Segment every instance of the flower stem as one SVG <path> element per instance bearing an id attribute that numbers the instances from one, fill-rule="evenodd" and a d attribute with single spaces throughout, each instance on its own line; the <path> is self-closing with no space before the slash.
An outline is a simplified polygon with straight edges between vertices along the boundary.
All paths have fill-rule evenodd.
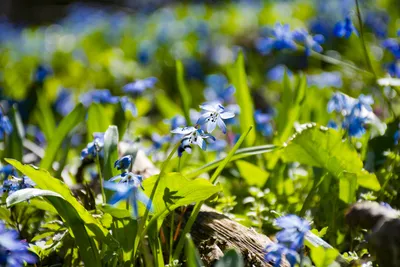
<path id="1" fill-rule="evenodd" d="M 174 217 L 175 213 L 174 209 L 171 213 L 170 230 L 170 236 L 169 253 L 169 265 L 172 266 L 173 258 L 173 250 L 174 232 Z"/>
<path id="2" fill-rule="evenodd" d="M 99 157 L 99 151 L 97 151 L 96 160 L 96 164 L 98 169 L 100 184 L 101 192 L 102 196 L 102 200 L 105 205 L 106 202 L 106 197 L 104 189 L 103 182 L 102 170 Z"/>

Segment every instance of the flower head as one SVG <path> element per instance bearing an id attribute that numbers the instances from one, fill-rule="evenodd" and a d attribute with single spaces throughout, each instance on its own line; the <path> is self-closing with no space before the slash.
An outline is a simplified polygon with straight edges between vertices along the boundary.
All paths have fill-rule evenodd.
<path id="1" fill-rule="evenodd" d="M 132 101 L 130 101 L 128 97 L 124 96 L 122 97 L 120 97 L 120 101 L 122 108 L 125 112 L 128 111 L 135 117 L 138 114 L 137 109 L 135 105 Z"/>
<path id="2" fill-rule="evenodd" d="M 205 111 L 200 117 L 197 122 L 197 124 L 201 125 L 205 124 L 206 126 L 206 131 L 210 133 L 215 129 L 217 124 L 224 134 L 225 132 L 226 134 L 226 126 L 223 120 L 232 118 L 236 115 L 235 114 L 231 112 L 226 112 L 224 107 L 221 104 L 217 103 L 206 103 L 200 106 L 201 109 Z"/>
<path id="3" fill-rule="evenodd" d="M 273 263 L 273 267 L 280 267 L 281 265 L 282 260 L 282 256 L 285 256 L 291 267 L 294 267 L 297 261 L 298 256 L 299 257 L 298 253 L 294 250 L 288 248 L 281 244 L 280 244 L 272 243 L 274 244 L 269 244 L 266 248 L 267 252 L 265 255 L 265 261 L 269 263 Z"/>
<path id="4" fill-rule="evenodd" d="M 261 132 L 262 135 L 265 136 L 271 136 L 273 132 L 272 123 L 271 124 L 272 118 L 271 114 L 263 113 L 259 110 L 256 110 L 254 113 L 254 117 L 256 125 L 256 129 Z"/>
<path id="5" fill-rule="evenodd" d="M 6 229 L 3 223 L 0 223 L 0 266 L 6 266 L 15 267 L 24 266 L 25 261 L 27 263 L 33 264 L 37 261 L 36 257 L 29 252 L 26 243 L 18 239 L 18 234 L 16 230 Z"/>
<path id="6" fill-rule="evenodd" d="M 3 140 L 4 136 L 7 135 L 11 134 L 13 127 L 8 117 L 6 116 L 0 111 L 0 140 Z"/>
<path id="7" fill-rule="evenodd" d="M 157 78 L 153 77 L 150 77 L 145 79 L 139 80 L 137 80 L 131 83 L 127 84 L 123 87 L 123 92 L 135 96 L 144 92 L 146 89 L 153 88 L 156 82 L 157 82 Z"/>
<path id="8" fill-rule="evenodd" d="M 312 50 L 316 52 L 321 53 L 323 49 L 322 49 L 321 45 L 324 41 L 324 37 L 322 35 L 318 34 L 314 36 L 311 36 L 305 29 L 301 29 L 293 32 L 293 39 L 297 42 L 303 44 L 305 48 L 305 52 L 308 57 L 311 53 L 311 49 Z"/>
<path id="9" fill-rule="evenodd" d="M 127 155 L 117 160 L 114 164 L 114 168 L 117 168 L 119 170 L 128 170 L 131 165 L 132 161 L 132 157 L 131 155 Z"/>
<path id="10" fill-rule="evenodd" d="M 86 106 L 88 106 L 92 103 L 109 104 L 113 104 L 118 103 L 119 99 L 118 97 L 112 95 L 110 91 L 107 89 L 96 89 L 98 90 L 93 90 L 86 93 L 82 95 L 80 99 L 82 103 Z"/>
<path id="11" fill-rule="evenodd" d="M 65 88 L 62 88 L 58 93 L 56 100 L 54 104 L 55 109 L 60 115 L 65 116 L 70 113 L 73 109 L 75 105 L 71 91 Z"/>
<path id="12" fill-rule="evenodd" d="M 206 83 L 208 87 L 204 90 L 204 95 L 207 101 L 214 102 L 212 101 L 217 101 L 223 103 L 227 103 L 231 101 L 232 100 L 235 89 L 233 86 L 227 84 L 228 82 L 225 76 L 220 74 L 211 74 L 213 75 L 208 75 L 206 78 Z"/>
<path id="13" fill-rule="evenodd" d="M 303 246 L 305 234 L 310 230 L 310 225 L 308 221 L 304 220 L 299 217 L 295 215 L 288 215 L 279 218 L 275 220 L 276 225 L 283 229 L 275 235 L 279 242 L 286 245 L 294 250 L 299 250 Z"/>
<path id="14" fill-rule="evenodd" d="M 179 127 L 170 132 L 173 133 L 183 135 L 183 137 L 181 140 L 181 144 L 178 149 L 178 154 L 180 157 L 185 150 L 187 153 L 191 153 L 191 145 L 193 144 L 197 144 L 202 150 L 206 150 L 206 144 L 205 139 L 210 139 L 215 142 L 215 138 L 212 135 L 204 133 L 204 131 L 200 129 L 198 129 L 192 126 L 188 127 Z"/>
<path id="15" fill-rule="evenodd" d="M 16 176 L 18 175 L 15 169 L 12 165 L 8 164 L 9 165 L 5 165 L 0 168 L 0 175 L 3 179 L 4 180 L 8 178 L 10 176 Z"/>
<path id="16" fill-rule="evenodd" d="M 94 140 L 87 145 L 86 148 L 81 151 L 81 158 L 82 160 L 86 158 L 95 158 L 97 155 L 97 154 L 101 152 L 103 147 L 104 147 L 104 133 L 94 133 L 93 136 L 94 136 Z M 100 156 L 102 155 L 100 154 L 98 155 Z"/>
<path id="17" fill-rule="evenodd" d="M 274 28 L 269 30 L 269 37 L 261 38 L 256 41 L 256 48 L 263 54 L 269 54 L 273 49 L 278 50 L 287 49 L 294 50 L 296 49 L 296 45 L 293 39 L 293 35 L 288 24 L 283 25 L 279 23 L 277 23 Z"/>
<path id="18" fill-rule="evenodd" d="M 347 39 L 354 33 L 357 35 L 358 35 L 358 31 L 357 30 L 354 26 L 351 19 L 348 17 L 346 17 L 344 21 L 340 21 L 335 25 L 334 30 L 334 35 L 337 37 L 343 38 L 343 37 Z"/>

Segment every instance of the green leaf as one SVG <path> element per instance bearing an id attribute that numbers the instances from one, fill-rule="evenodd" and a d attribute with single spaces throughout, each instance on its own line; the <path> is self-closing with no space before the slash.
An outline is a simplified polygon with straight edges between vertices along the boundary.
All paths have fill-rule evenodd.
<path id="1" fill-rule="evenodd" d="M 177 60 L 176 63 L 176 75 L 178 87 L 179 90 L 184 112 L 185 118 L 187 122 L 190 122 L 190 115 L 189 111 L 192 103 L 192 98 L 190 92 L 189 92 L 185 83 L 184 77 L 184 67 L 181 61 Z"/>
<path id="2" fill-rule="evenodd" d="M 190 235 L 191 234 L 186 234 L 186 241 L 185 252 L 187 261 L 186 262 L 188 267 L 199 267 L 204 266 L 203 262 L 201 260 L 199 253 L 196 248 Z"/>
<path id="3" fill-rule="evenodd" d="M 109 118 L 106 113 L 104 108 L 101 104 L 97 103 L 92 103 L 89 108 L 88 110 L 87 129 L 87 142 L 91 142 L 93 139 L 93 133 L 98 132 L 105 132 L 110 124 L 110 122 Z"/>
<path id="4" fill-rule="evenodd" d="M 169 173 L 161 177 L 153 200 L 154 213 L 154 217 L 161 219 L 165 217 L 170 212 L 178 207 L 205 200 L 212 196 L 214 194 L 220 191 L 220 188 L 211 184 L 208 180 L 200 178 L 193 180 L 189 180 L 180 173 Z M 151 192 L 159 175 L 156 175 L 144 180 L 143 185 L 145 192 Z"/>
<path id="5" fill-rule="evenodd" d="M 350 177 L 354 175 L 358 185 L 371 189 L 376 191 L 380 189 L 380 185 L 375 175 L 367 172 L 363 169 L 363 164 L 356 151 L 352 145 L 346 140 L 343 141 L 341 136 L 337 131 L 323 127 L 318 126 L 314 123 L 303 126 L 305 129 L 293 136 L 284 149 L 284 159 L 289 162 L 298 162 L 302 164 L 323 168 L 329 172 L 333 176 L 338 179 L 348 179 L 347 186 L 344 181 L 341 188 L 346 189 L 354 190 L 354 185 Z M 342 192 L 342 198 L 352 198 L 352 193 L 346 192 Z"/>
<path id="6" fill-rule="evenodd" d="M 357 175 L 353 173 L 344 173 L 340 179 L 339 182 L 339 199 L 340 199 L 346 203 L 351 203 L 355 201 L 356 200 L 357 180 Z"/>
<path id="7" fill-rule="evenodd" d="M 254 119 L 254 111 L 253 102 L 251 96 L 250 90 L 247 84 L 247 79 L 245 71 L 245 66 L 243 53 L 241 50 L 238 55 L 237 60 L 228 70 L 229 77 L 236 90 L 236 98 L 237 102 L 240 107 L 240 116 L 239 114 L 240 128 L 242 133 L 246 132 L 250 126 L 252 126 L 255 124 Z M 256 137 L 255 131 L 249 133 L 245 141 L 246 146 L 250 146 L 254 144 Z"/>
<path id="8" fill-rule="evenodd" d="M 7 157 L 11 157 L 20 160 L 22 160 L 23 154 L 23 139 L 25 134 L 24 133 L 24 127 L 19 113 L 16 105 L 15 103 L 10 111 L 9 117 L 12 124 L 13 130 L 10 135 L 6 138 L 6 147 L 5 156 Z"/>
<path id="9" fill-rule="evenodd" d="M 313 261 L 316 267 L 327 267 L 331 265 L 335 260 L 339 254 L 337 250 L 332 248 L 333 249 L 328 249 L 318 246 L 320 247 L 315 247 L 311 249 L 311 258 Z"/>
<path id="10" fill-rule="evenodd" d="M 241 254 L 239 254 L 236 250 L 232 249 L 230 250 L 228 250 L 225 254 L 215 265 L 215 267 L 244 267 L 244 262 Z"/>
<path id="11" fill-rule="evenodd" d="M 107 180 L 118 174 L 118 172 L 114 167 L 114 162 L 119 159 L 118 158 L 118 148 L 119 136 L 118 129 L 116 126 L 112 125 L 113 126 L 109 126 L 104 136 L 104 157 L 103 176 L 105 180 Z"/>
<path id="12" fill-rule="evenodd" d="M 98 205 L 98 208 L 104 212 L 109 214 L 113 217 L 119 219 L 126 219 L 131 218 L 131 214 L 128 210 L 124 209 L 121 209 L 108 204 L 100 204 L 102 205 Z"/>
<path id="13" fill-rule="evenodd" d="M 37 101 L 38 108 L 36 113 L 35 114 L 36 120 L 40 126 L 40 128 L 43 132 L 46 138 L 46 140 L 51 140 L 55 131 L 56 126 L 56 122 L 52 111 L 47 98 L 40 95 L 38 94 L 42 94 L 42 92 L 38 92 Z"/>
<path id="14" fill-rule="evenodd" d="M 85 109 L 82 104 L 78 104 L 73 111 L 69 114 L 61 121 L 59 125 L 55 131 L 52 139 L 50 140 L 46 149 L 44 157 L 41 162 L 40 167 L 48 170 L 51 168 L 52 164 L 56 157 L 56 156 L 60 149 L 63 142 L 70 134 L 70 133 L 76 126 L 78 124 L 85 119 Z"/>
<path id="15" fill-rule="evenodd" d="M 21 202 L 26 201 L 32 198 L 38 197 L 49 196 L 59 197 L 62 198 L 62 196 L 54 192 L 49 190 L 45 190 L 34 188 L 26 188 L 17 191 L 8 196 L 6 200 L 6 204 L 8 208 L 12 206 Z"/>
<path id="16" fill-rule="evenodd" d="M 236 162 L 236 164 L 242 177 L 246 180 L 247 184 L 253 186 L 259 186 L 259 187 L 263 186 L 266 182 L 269 176 L 268 172 L 267 172 L 256 165 L 253 164 L 246 161 L 240 160 Z"/>
<path id="17" fill-rule="evenodd" d="M 183 114 L 183 112 L 180 106 L 179 106 L 166 95 L 164 91 L 161 90 L 156 92 L 155 102 L 161 115 L 165 118 L 171 118 L 178 114 Z"/>

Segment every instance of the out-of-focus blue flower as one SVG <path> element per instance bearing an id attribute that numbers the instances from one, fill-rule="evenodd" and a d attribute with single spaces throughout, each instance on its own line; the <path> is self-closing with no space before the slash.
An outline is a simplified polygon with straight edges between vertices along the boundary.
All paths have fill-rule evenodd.
<path id="1" fill-rule="evenodd" d="M 278 65 L 274 67 L 267 72 L 267 76 L 268 80 L 277 81 L 281 81 L 283 80 L 285 71 L 286 71 L 288 76 L 292 78 L 293 74 L 285 65 Z"/>
<path id="2" fill-rule="evenodd" d="M 209 144 L 208 149 L 209 151 L 213 151 L 217 152 L 217 158 L 219 158 L 220 154 L 227 148 L 228 144 L 226 140 L 220 139 L 219 140 L 215 140 L 215 141 Z"/>
<path id="3" fill-rule="evenodd" d="M 123 157 L 114 162 L 114 168 L 117 168 L 119 170 L 128 170 L 131 165 L 132 161 L 132 157 L 131 155 L 127 155 Z"/>
<path id="4" fill-rule="evenodd" d="M 36 185 L 29 177 L 25 176 L 20 177 L 14 176 L 12 176 L 7 179 L 3 181 L 3 184 L 0 188 L 1 194 L 6 193 L 6 192 L 10 195 L 15 192 L 22 189 L 28 188 L 32 188 Z"/>
<path id="5" fill-rule="evenodd" d="M 62 88 L 58 93 L 57 98 L 54 104 L 55 109 L 60 115 L 65 116 L 71 112 L 74 108 L 75 104 L 72 93 L 71 91 L 65 88 Z"/>
<path id="6" fill-rule="evenodd" d="M 334 30 L 334 35 L 337 37 L 343 38 L 343 37 L 347 39 L 354 33 L 357 35 L 358 35 L 358 31 L 357 30 L 354 26 L 350 17 L 346 17 L 344 21 L 340 21 L 335 25 Z"/>
<path id="7" fill-rule="evenodd" d="M 254 117 L 256 125 L 256 129 L 261 132 L 262 135 L 265 136 L 271 136 L 273 132 L 272 121 L 272 117 L 271 115 L 266 113 L 262 113 L 260 110 L 256 110 L 254 113 Z"/>
<path id="8" fill-rule="evenodd" d="M 185 118 L 181 115 L 175 115 L 174 117 L 168 120 L 164 120 L 164 121 L 166 124 L 170 124 L 170 130 L 173 130 L 179 127 L 185 126 L 187 123 Z"/>
<path id="9" fill-rule="evenodd" d="M 360 137 L 365 131 L 364 125 L 374 120 L 375 119 L 375 115 L 372 110 L 371 105 L 373 104 L 373 100 L 371 96 L 360 95 L 358 99 L 355 99 L 351 97 L 341 93 L 335 93 L 332 97 L 328 104 L 328 112 L 336 111 L 344 117 L 342 124 L 342 128 L 347 130 L 350 136 Z"/>
<path id="10" fill-rule="evenodd" d="M 42 65 L 39 65 L 36 70 L 34 76 L 34 81 L 41 83 L 43 83 L 46 77 L 50 75 L 51 75 L 52 72 L 51 69 Z"/>
<path id="11" fill-rule="evenodd" d="M 131 183 L 133 182 L 142 187 L 143 177 L 140 175 L 135 174 L 131 172 L 122 172 L 122 173 L 113 177 L 108 180 L 110 182 L 114 182 L 116 181 L 120 183 Z"/>
<path id="12" fill-rule="evenodd" d="M 304 220 L 299 217 L 295 215 L 288 215 L 279 218 L 275 220 L 275 224 L 283 229 L 276 234 L 277 241 L 282 244 L 286 245 L 292 249 L 297 251 L 302 248 L 304 241 L 305 234 L 310 230 L 310 225 L 308 221 Z"/>
<path id="13" fill-rule="evenodd" d="M 208 75 L 206 78 L 206 83 L 208 87 L 204 90 L 204 95 L 207 101 L 214 102 L 214 101 L 224 103 L 228 103 L 232 101 L 233 95 L 235 91 L 235 89 L 233 86 L 229 85 L 227 80 L 225 76 L 220 74 L 211 74 L 213 75 Z"/>
<path id="14" fill-rule="evenodd" d="M 205 124 L 208 133 L 210 133 L 216 128 L 217 124 L 224 134 L 226 133 L 226 126 L 223 120 L 232 118 L 236 115 L 234 113 L 225 111 L 225 109 L 221 104 L 217 103 L 206 103 L 200 106 L 201 109 L 205 111 L 205 113 L 201 115 L 197 122 L 197 124 L 201 125 Z"/>
<path id="15" fill-rule="evenodd" d="M 128 97 L 124 96 L 120 98 L 120 101 L 122 108 L 125 112 L 128 111 L 132 114 L 133 117 L 137 116 L 138 112 L 136 107 L 134 103 L 130 100 L 129 99 Z"/>
<path id="16" fill-rule="evenodd" d="M 94 136 L 94 140 L 92 142 L 88 143 L 87 147 L 81 151 L 81 160 L 86 159 L 84 158 L 92 159 L 98 156 L 96 155 L 100 152 L 99 156 L 103 155 L 101 153 L 104 146 L 104 133 L 94 133 L 93 136 Z"/>
<path id="17" fill-rule="evenodd" d="M 301 29 L 293 32 L 293 39 L 297 42 L 303 45 L 304 45 L 306 54 L 308 57 L 311 53 L 311 49 L 312 50 L 316 52 L 321 53 L 323 49 L 321 45 L 324 41 L 324 37 L 322 35 L 318 34 L 314 36 L 311 36 L 305 29 Z"/>
<path id="18" fill-rule="evenodd" d="M 330 120 L 327 125 L 328 128 L 331 128 L 337 130 L 338 128 L 338 126 L 336 122 L 332 120 Z"/>
<path id="19" fill-rule="evenodd" d="M 37 259 L 33 254 L 28 251 L 28 247 L 26 243 L 18 239 L 18 232 L 14 230 L 10 229 L 6 229 L 4 223 L 0 222 L 0 266 L 15 267 L 20 267 L 24 266 L 24 263 L 28 263 L 32 264 L 36 263 Z"/>
<path id="20" fill-rule="evenodd" d="M 390 76 L 397 78 L 400 78 L 400 60 L 399 60 L 392 62 L 386 65 L 386 68 Z"/>
<path id="21" fill-rule="evenodd" d="M 153 88 L 156 82 L 158 81 L 157 78 L 153 77 L 150 77 L 145 79 L 139 80 L 137 80 L 131 83 L 127 84 L 123 87 L 123 92 L 127 94 L 129 94 L 133 96 L 136 96 L 141 94 L 147 89 Z"/>
<path id="22" fill-rule="evenodd" d="M 12 165 L 8 164 L 9 165 L 5 165 L 0 168 L 0 175 L 3 180 L 7 179 L 8 177 L 12 175 L 12 176 L 16 176 L 18 175 L 15 169 Z"/>
<path id="23" fill-rule="evenodd" d="M 26 135 L 29 136 L 33 138 L 33 140 L 37 142 L 39 146 L 44 147 L 46 144 L 46 139 L 44 134 L 40 129 L 40 128 L 34 125 L 27 125 L 25 129 Z"/>
<path id="24" fill-rule="evenodd" d="M 297 261 L 298 256 L 299 257 L 298 253 L 294 250 L 288 248 L 281 244 L 280 244 L 272 243 L 274 244 L 269 244 L 266 248 L 267 252 L 265 255 L 265 260 L 267 263 L 271 263 L 275 267 L 280 267 L 281 265 L 282 260 L 282 256 L 285 256 L 291 267 L 294 267 Z"/>
<path id="25" fill-rule="evenodd" d="M 111 104 L 113 104 L 118 103 L 119 99 L 118 97 L 112 95 L 110 91 L 107 89 L 97 89 L 88 92 L 82 95 L 80 99 L 83 104 L 87 107 L 92 103 Z"/>
<path id="26" fill-rule="evenodd" d="M 9 116 L 4 115 L 0 110 L 0 140 L 3 140 L 4 136 L 10 135 L 13 129 L 11 122 L 8 117 Z"/>
<path id="27" fill-rule="evenodd" d="M 153 206 L 148 196 L 141 190 L 142 184 L 142 180 L 138 179 L 136 175 L 129 173 L 125 175 L 131 178 L 125 182 L 115 183 L 111 181 L 104 181 L 104 188 L 109 189 L 107 190 L 115 191 L 115 193 L 110 200 L 109 203 L 113 205 L 117 203 L 122 200 L 128 201 L 132 207 L 133 213 L 132 215 L 134 219 L 137 219 L 139 215 L 138 202 L 140 202 L 144 204 L 148 210 L 153 211 Z"/>
<path id="28" fill-rule="evenodd" d="M 316 86 L 321 89 L 324 88 L 328 87 L 341 88 L 343 84 L 342 79 L 341 73 L 339 72 L 321 72 L 323 73 L 312 75 L 307 75 L 307 79 L 308 85 L 312 86 Z"/>
<path id="29" fill-rule="evenodd" d="M 149 154 L 162 148 L 163 145 L 171 140 L 170 136 L 167 135 L 163 136 L 158 135 L 160 134 L 154 133 L 151 135 L 152 145 L 152 146 L 148 152 L 148 154 Z"/>
<path id="30" fill-rule="evenodd" d="M 368 11 L 365 17 L 364 22 L 367 27 L 371 29 L 378 38 L 386 38 L 389 19 L 389 14 L 385 11 Z"/>
<path id="31" fill-rule="evenodd" d="M 382 46 L 387 50 L 393 54 L 393 55 L 396 59 L 400 59 L 400 43 L 397 39 L 393 38 L 389 38 L 382 41 Z"/>
<path id="32" fill-rule="evenodd" d="M 204 131 L 200 129 L 198 129 L 192 126 L 188 127 L 179 127 L 171 131 L 171 133 L 182 135 L 181 144 L 178 149 L 178 156 L 181 157 L 183 152 L 185 151 L 190 154 L 191 152 L 191 145 L 193 144 L 197 144 L 202 150 L 206 150 L 206 144 L 205 139 L 210 139 L 215 142 L 215 138 L 212 135 L 204 133 Z"/>
<path id="33" fill-rule="evenodd" d="M 269 54 L 273 49 L 277 50 L 281 50 L 285 49 L 294 50 L 296 49 L 296 45 L 293 39 L 293 35 L 288 24 L 283 25 L 279 23 L 277 23 L 274 28 L 269 30 L 269 37 L 259 38 L 256 42 L 256 47 L 261 54 Z"/>

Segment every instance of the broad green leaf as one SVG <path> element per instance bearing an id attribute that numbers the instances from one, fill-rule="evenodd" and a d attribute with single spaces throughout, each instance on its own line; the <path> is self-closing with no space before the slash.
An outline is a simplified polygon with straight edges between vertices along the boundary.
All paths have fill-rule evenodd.
<path id="1" fill-rule="evenodd" d="M 353 173 L 344 173 L 340 179 L 339 182 L 339 199 L 340 199 L 346 203 L 351 203 L 355 201 L 356 200 L 357 180 L 357 175 Z"/>
<path id="2" fill-rule="evenodd" d="M 132 257 L 133 250 L 134 244 L 134 237 L 136 236 L 137 228 L 137 221 L 130 218 L 128 219 L 122 219 L 114 220 L 114 223 L 115 227 L 113 230 L 113 234 L 115 234 L 116 238 L 119 242 L 122 249 L 122 258 L 125 264 L 125 266 L 133 266 L 134 264 L 130 262 Z"/>
<path id="3" fill-rule="evenodd" d="M 89 108 L 88 110 L 87 129 L 87 142 L 91 142 L 93 139 L 93 133 L 98 132 L 105 132 L 110 124 L 111 123 L 108 116 L 107 115 L 104 108 L 101 104 L 97 103 L 92 103 Z"/>
<path id="4" fill-rule="evenodd" d="M 99 207 L 98 208 L 104 212 L 109 214 L 113 217 L 119 219 L 126 219 L 131 218 L 132 215 L 131 214 L 128 210 L 124 209 L 121 209 L 108 204 L 102 204 L 97 206 Z"/>
<path id="5" fill-rule="evenodd" d="M 204 266 L 203 262 L 202 262 L 198 251 L 197 250 L 196 246 L 195 246 L 191 237 L 190 234 L 186 234 L 186 247 L 185 245 L 186 262 L 188 267 L 199 267 Z"/>
<path id="6" fill-rule="evenodd" d="M 29 201 L 29 205 L 38 209 L 50 212 L 50 213 L 57 214 L 57 210 L 55 209 L 53 205 L 52 205 L 47 201 L 43 199 L 34 198 Z"/>
<path id="7" fill-rule="evenodd" d="M 193 180 L 189 180 L 180 173 L 171 173 L 161 176 L 153 201 L 154 213 L 154 217 L 161 219 L 165 217 L 170 212 L 178 207 L 205 200 L 212 196 L 214 194 L 220 191 L 220 188 L 211 184 L 208 180 L 200 178 Z M 158 177 L 158 175 L 156 175 L 144 180 L 143 185 L 146 193 L 151 192 Z"/>
<path id="8" fill-rule="evenodd" d="M 16 104 L 15 103 L 10 111 L 9 117 L 12 124 L 13 129 L 11 133 L 7 138 L 6 136 L 6 145 L 5 156 L 7 157 L 11 157 L 20 160 L 22 160 L 23 154 L 23 139 L 25 134 L 24 131 L 24 127 Z"/>
<path id="9" fill-rule="evenodd" d="M 369 173 L 363 169 L 363 164 L 356 151 L 352 145 L 347 140 L 342 140 L 342 136 L 335 130 L 313 124 L 309 124 L 302 127 L 306 128 L 293 136 L 284 149 L 284 159 L 289 162 L 295 162 L 325 169 L 333 176 L 340 179 L 354 175 L 356 176 L 357 184 L 375 191 L 380 189 L 380 185 L 375 175 Z"/>
<path id="10" fill-rule="evenodd" d="M 178 88 L 179 90 L 182 103 L 184 114 L 187 122 L 190 122 L 190 115 L 189 111 L 192 103 L 192 98 L 190 93 L 185 83 L 184 77 L 184 67 L 181 61 L 177 60 L 179 61 L 176 61 L 176 75 Z"/>
<path id="11" fill-rule="evenodd" d="M 261 187 L 265 184 L 269 176 L 267 172 L 256 165 L 253 164 L 246 161 L 240 160 L 239 159 L 236 163 L 237 166 L 241 175 L 246 181 L 249 185 L 253 186 L 253 185 Z"/>
<path id="12" fill-rule="evenodd" d="M 215 265 L 215 267 L 244 267 L 244 262 L 241 254 L 239 254 L 236 250 L 232 249 L 228 251 L 227 251 L 224 256 L 220 259 L 218 261 Z"/>
<path id="13" fill-rule="evenodd" d="M 42 92 L 38 93 L 37 102 L 38 108 L 35 114 L 36 116 L 36 120 L 40 126 L 40 128 L 43 132 L 46 138 L 46 140 L 51 140 L 53 136 L 56 127 L 56 123 L 53 112 L 52 111 L 47 98 L 40 95 Z"/>
<path id="14" fill-rule="evenodd" d="M 116 126 L 112 125 L 113 126 L 109 126 L 104 136 L 104 159 L 103 174 L 104 180 L 107 180 L 116 175 L 117 175 L 118 171 L 114 168 L 114 162 L 119 159 L 118 158 L 118 148 L 119 136 L 118 129 Z"/>
<path id="15" fill-rule="evenodd" d="M 329 267 L 335 260 L 339 254 L 337 250 L 332 248 L 330 249 L 322 247 L 315 247 L 311 249 L 311 258 L 313 261 L 316 267 Z"/>
<path id="16" fill-rule="evenodd" d="M 245 66 L 243 53 L 239 52 L 236 62 L 228 70 L 228 72 L 230 79 L 236 90 L 236 98 L 237 102 L 240 107 L 240 113 L 239 117 L 240 125 L 241 132 L 243 133 L 247 131 L 249 127 L 255 125 L 254 118 L 254 111 L 253 102 L 251 96 L 250 90 L 247 83 L 247 79 L 245 71 Z M 246 146 L 250 146 L 254 144 L 256 137 L 255 131 L 251 131 L 248 135 L 245 141 Z"/>
<path id="17" fill-rule="evenodd" d="M 44 157 L 41 162 L 40 167 L 44 169 L 49 170 L 51 167 L 56 156 L 59 151 L 64 140 L 69 136 L 71 132 L 79 123 L 85 119 L 85 109 L 82 104 L 78 104 L 73 111 L 64 118 L 60 123 L 54 133 L 53 138 L 49 142 L 47 148 L 46 148 Z"/>
<path id="18" fill-rule="evenodd" d="M 17 191 L 13 193 L 7 197 L 6 202 L 7 207 L 10 207 L 21 202 L 26 201 L 32 198 L 38 197 L 49 196 L 59 197 L 62 198 L 62 196 L 57 193 L 54 192 L 54 191 L 38 189 L 36 188 L 26 188 Z"/>
<path id="19" fill-rule="evenodd" d="M 171 118 L 178 114 L 183 114 L 183 112 L 180 106 L 178 105 L 167 96 L 164 91 L 161 90 L 156 92 L 155 102 L 157 106 L 160 113 L 161 114 L 162 114 L 164 118 Z"/>

